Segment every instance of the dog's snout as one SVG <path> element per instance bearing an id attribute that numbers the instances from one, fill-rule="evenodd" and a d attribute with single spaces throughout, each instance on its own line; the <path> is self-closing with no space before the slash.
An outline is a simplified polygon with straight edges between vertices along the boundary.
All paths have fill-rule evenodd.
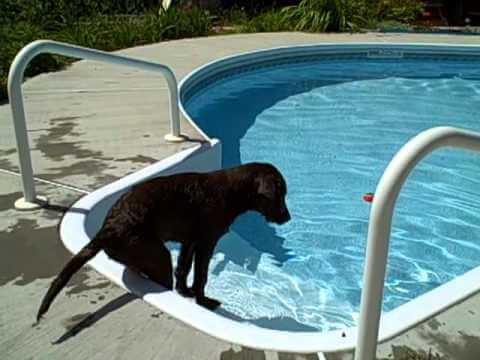
<path id="1" fill-rule="evenodd" d="M 282 210 L 280 215 L 279 224 L 283 224 L 287 222 L 291 219 L 291 216 L 286 206 L 284 206 L 283 205 Z"/>

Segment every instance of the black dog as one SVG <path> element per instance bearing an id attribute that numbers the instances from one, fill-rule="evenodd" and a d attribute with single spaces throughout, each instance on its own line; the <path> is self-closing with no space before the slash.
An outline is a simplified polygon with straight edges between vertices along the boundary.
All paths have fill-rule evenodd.
<path id="1" fill-rule="evenodd" d="M 165 241 L 177 241 L 182 244 L 175 273 L 177 291 L 184 296 L 195 297 L 198 304 L 210 309 L 216 308 L 221 303 L 205 296 L 204 289 L 207 282 L 209 262 L 217 242 L 227 231 L 237 216 L 249 210 L 255 210 L 264 215 L 267 221 L 281 224 L 286 222 L 291 218 L 285 203 L 286 184 L 280 172 L 271 164 L 251 163 L 229 169 L 206 173 L 187 173 L 155 178 L 136 185 L 124 194 L 111 208 L 101 228 L 89 244 L 71 259 L 53 282 L 43 300 L 37 315 L 37 321 L 47 311 L 54 298 L 70 279 L 72 275 L 101 250 L 105 251 L 108 256 L 169 289 L 173 288 L 172 264 L 169 250 L 165 246 Z M 194 280 L 192 288 L 187 287 L 187 276 L 191 269 L 194 256 L 195 257 Z"/>

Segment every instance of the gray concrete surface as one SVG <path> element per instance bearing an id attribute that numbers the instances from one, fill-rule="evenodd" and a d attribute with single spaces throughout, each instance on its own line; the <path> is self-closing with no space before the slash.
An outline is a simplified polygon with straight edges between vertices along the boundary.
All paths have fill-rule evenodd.
<path id="1" fill-rule="evenodd" d="M 480 360 L 480 295 L 477 295 L 430 319 L 390 341 L 380 345 L 377 350 L 377 359 L 383 360 Z M 327 360 L 353 360 L 351 352 L 327 355 Z"/>
<path id="2" fill-rule="evenodd" d="M 38 183 L 38 192 L 51 198 L 50 208 L 28 213 L 13 210 L 13 201 L 21 195 L 20 177 L 1 170 L 18 171 L 10 108 L 6 104 L 0 107 L 0 358 L 5 359 L 235 359 L 318 359 L 316 354 L 301 356 L 252 350 L 219 341 L 188 327 L 127 294 L 91 269 L 85 267 L 58 298 L 44 320 L 38 326 L 32 326 L 38 305 L 52 278 L 70 257 L 59 240 L 56 228 L 63 211 L 82 194 L 56 186 Z M 24 87 L 30 140 L 35 173 L 38 177 L 63 183 L 87 190 L 92 190 L 189 146 L 192 142 L 173 145 L 164 143 L 163 136 L 168 130 L 168 97 L 166 84 L 160 76 L 120 67 L 81 60 L 62 72 L 41 75 L 27 81 Z M 322 34 L 280 33 L 276 34 L 234 35 L 172 41 L 121 51 L 132 56 L 162 62 L 172 67 L 179 79 L 198 66 L 223 56 L 255 49 L 294 44 L 322 42 L 411 42 L 480 44 L 478 36 L 371 34 Z M 400 359 L 410 352 L 423 351 L 441 354 L 442 359 L 480 359 L 480 296 L 477 296 L 398 338 L 381 346 L 378 354 L 379 358 Z M 196 142 L 202 139 L 183 121 L 183 132 Z M 349 354 L 327 355 L 327 359 L 351 359 Z"/>

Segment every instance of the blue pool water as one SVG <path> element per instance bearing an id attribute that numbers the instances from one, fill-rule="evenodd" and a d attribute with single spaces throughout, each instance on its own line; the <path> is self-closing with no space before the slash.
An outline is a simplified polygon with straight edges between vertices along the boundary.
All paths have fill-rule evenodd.
<path id="1" fill-rule="evenodd" d="M 222 314 L 236 319 L 249 321 L 264 327 L 302 331 L 338 329 L 355 324 L 359 307 L 369 210 L 369 205 L 362 200 L 362 194 L 373 191 L 389 161 L 404 143 L 421 131 L 434 126 L 447 125 L 480 130 L 480 62 L 441 60 L 355 60 L 351 59 L 284 65 L 235 75 L 214 84 L 189 100 L 186 105 L 187 111 L 208 135 L 221 139 L 223 145 L 224 167 L 255 161 L 272 162 L 284 175 L 288 185 L 288 205 L 293 219 L 283 226 L 269 225 L 256 213 L 246 214 L 236 221 L 231 232 L 219 244 L 211 266 L 207 294 L 223 301 Z M 400 196 L 395 213 L 384 301 L 384 311 L 390 310 L 480 265 L 480 157 L 464 151 L 441 150 L 428 157 L 411 175 Z"/>

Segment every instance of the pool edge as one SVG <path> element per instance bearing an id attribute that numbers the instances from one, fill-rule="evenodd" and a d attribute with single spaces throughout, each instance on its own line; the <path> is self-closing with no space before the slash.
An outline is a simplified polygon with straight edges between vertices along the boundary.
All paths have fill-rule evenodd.
<path id="1" fill-rule="evenodd" d="M 195 125 L 195 120 L 191 118 L 184 105 L 184 88 L 192 86 L 191 82 L 199 82 L 208 77 L 208 73 L 213 70 L 213 74 L 222 70 L 222 65 L 232 69 L 237 65 L 247 65 L 277 55 L 286 55 L 290 57 L 296 54 L 305 54 L 314 49 L 317 54 L 330 53 L 339 48 L 343 51 L 361 52 L 370 49 L 395 49 L 415 51 L 420 53 L 439 54 L 474 54 L 480 57 L 480 44 L 416 43 L 396 43 L 363 42 L 359 43 L 330 43 L 304 44 L 293 46 L 285 46 L 260 49 L 227 56 L 209 62 L 199 67 L 185 76 L 179 83 L 179 93 L 180 109 L 184 117 Z M 480 291 L 480 286 L 471 286 L 480 276 L 480 265 L 458 277 L 390 311 L 383 314 L 380 324 L 379 343 L 386 342 L 411 329 L 428 319 L 462 302 Z M 356 335 L 357 327 L 351 327 L 342 332 L 356 344 Z M 352 350 L 355 344 L 348 348 L 336 349 L 339 351 Z M 318 351 L 330 352 L 330 350 L 318 349 Z M 452 298 L 450 293 L 456 293 L 456 297 Z M 208 138 L 208 134 L 202 133 Z"/>
<path id="2" fill-rule="evenodd" d="M 467 283 L 471 277 L 480 275 L 480 266 L 463 275 L 387 313 L 383 315 L 380 330 L 380 342 L 386 341 L 404 332 L 427 319 L 443 311 L 467 298 L 480 290 L 480 286 L 477 288 L 469 288 L 470 283 Z M 254 348 L 259 348 L 280 351 L 289 351 L 303 353 L 310 353 L 319 351 L 328 352 L 351 350 L 355 346 L 356 338 L 356 328 L 349 328 L 345 330 L 345 337 L 341 336 L 341 331 L 318 333 L 314 333 L 312 338 L 309 333 L 292 333 L 284 331 L 280 331 L 284 336 L 279 336 L 279 340 L 269 339 L 269 346 L 265 346 L 265 341 L 256 341 L 255 336 L 247 337 L 243 337 L 241 341 L 236 341 L 229 334 L 225 334 L 224 328 L 217 328 L 218 332 L 204 330 L 203 326 L 199 327 L 182 319 L 186 323 L 213 336 L 223 340 L 243 345 Z M 416 321 L 398 331 L 399 326 L 394 326 L 390 324 L 384 324 L 384 322 L 396 322 L 406 315 L 412 316 L 420 310 L 418 304 L 414 306 L 410 304 L 411 303 L 449 285 L 448 291 L 450 294 L 451 289 L 460 289 L 463 293 L 462 297 L 446 303 L 440 306 L 436 310 L 432 310 L 431 303 L 428 303 L 428 298 L 423 299 L 424 306 L 428 304 L 428 313 L 422 317 L 414 319 Z M 409 46 L 414 45 L 420 47 L 431 46 L 438 48 L 445 46 L 459 48 L 472 48 L 479 49 L 479 45 L 459 45 L 437 44 L 408 44 L 362 43 L 360 44 L 350 44 L 347 46 L 374 46 L 378 47 L 401 46 Z M 272 51 L 278 49 L 289 49 L 293 47 L 282 47 L 255 51 L 227 57 L 209 63 L 189 74 L 179 83 L 179 91 L 190 76 L 212 64 L 216 64 L 220 61 L 224 59 L 236 58 L 241 55 L 255 54 L 265 51 Z M 309 345 L 302 348 L 296 344 L 294 347 L 286 346 L 298 339 L 298 334 L 309 338 Z M 196 129 L 207 139 L 212 140 L 198 127 L 185 110 L 181 100 L 180 108 L 184 116 L 192 125 Z M 302 45 L 297 47 L 308 48 L 323 46 L 336 46 L 339 44 L 323 44 L 321 45 Z M 158 164 L 163 162 L 162 161 L 137 172 L 131 175 L 142 173 L 146 169 L 157 169 Z M 252 325 L 242 326 L 244 331 L 250 331 L 255 328 L 266 330 Z M 430 297 L 438 302 L 438 296 L 443 295 L 443 290 Z M 326 343 L 331 341 L 339 347 L 335 347 L 330 344 L 321 348 L 319 344 Z M 155 306 L 155 299 L 146 297 L 145 300 Z M 274 348 L 274 344 L 288 339 L 288 342 Z M 452 288 L 450 284 L 457 281 L 461 281 Z M 82 204 L 80 199 L 74 206 L 79 206 Z M 275 337 L 277 331 L 269 334 Z M 183 160 L 176 158 L 179 162 Z M 93 261 L 91 265 L 95 268 Z M 409 303 L 413 309 L 408 307 Z M 179 300 L 173 297 L 172 300 Z M 175 158 L 175 154 L 170 158 Z M 61 234 L 62 236 L 62 224 L 61 226 Z M 468 278 L 463 278 L 469 274 Z M 61 237 L 64 242 L 64 236 Z M 68 212 L 65 217 L 69 216 Z M 195 152 L 199 148 L 195 148 Z M 319 339 L 321 337 L 326 339 Z M 116 182 L 109 185 L 118 183 Z"/>

